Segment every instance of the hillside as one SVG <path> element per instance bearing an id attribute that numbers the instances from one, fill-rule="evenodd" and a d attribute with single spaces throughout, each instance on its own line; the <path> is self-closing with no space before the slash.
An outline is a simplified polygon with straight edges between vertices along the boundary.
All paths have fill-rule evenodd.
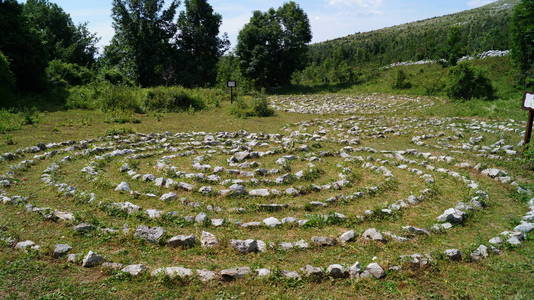
<path id="1" fill-rule="evenodd" d="M 460 27 L 460 43 L 463 54 L 473 54 L 492 49 L 501 50 L 509 49 L 509 23 L 513 8 L 519 2 L 515 0 L 502 0 L 482 7 L 461 12 L 363 33 L 358 33 L 333 40 L 312 45 L 310 51 L 310 66 L 321 66 L 326 69 L 341 69 L 346 66 L 351 67 L 369 65 L 376 65 L 380 66 L 400 61 L 441 58 L 444 54 L 444 49 L 449 31 L 454 27 Z"/>

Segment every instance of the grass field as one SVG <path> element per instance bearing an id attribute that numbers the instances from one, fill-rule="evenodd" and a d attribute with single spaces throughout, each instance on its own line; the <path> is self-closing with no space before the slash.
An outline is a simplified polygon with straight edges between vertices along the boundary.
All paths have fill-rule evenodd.
<path id="1" fill-rule="evenodd" d="M 477 262 L 471 261 L 469 253 L 501 232 L 513 229 L 528 210 L 527 200 L 533 198 L 516 192 L 517 188 L 482 175 L 476 169 L 456 167 L 456 163 L 464 161 L 504 170 L 523 187 L 533 189 L 534 177 L 521 155 L 507 155 L 501 151 L 494 153 L 500 157 L 481 157 L 477 147 L 460 152 L 442 145 L 469 143 L 471 137 L 483 136 L 482 145 L 492 145 L 501 139 L 518 151 L 525 114 L 514 104 L 520 100 L 511 96 L 506 100 L 455 103 L 439 98 L 427 98 L 433 107 L 403 109 L 391 114 L 370 110 L 363 114 L 354 113 L 358 120 L 348 120 L 346 115 L 319 115 L 278 112 L 273 117 L 240 119 L 231 115 L 228 102 L 206 111 L 175 113 L 151 113 L 134 116 L 137 122 L 122 124 L 108 123 L 109 115 L 95 110 L 73 110 L 38 114 L 35 124 L 25 125 L 1 135 L 0 154 L 40 143 L 88 140 L 124 133 L 120 139 L 132 139 L 124 144 L 110 137 L 90 143 L 90 147 L 135 148 L 135 141 L 142 141 L 134 133 L 173 133 L 154 140 L 155 148 L 138 150 L 149 155 L 135 159 L 122 156 L 99 159 L 96 155 L 76 156 L 73 150 L 37 161 L 34 165 L 12 170 L 11 176 L 19 181 L 4 190 L 9 195 L 28 196 L 32 205 L 72 212 L 77 219 L 65 222 L 45 220 L 41 214 L 27 211 L 24 206 L 0 205 L 0 233 L 35 242 L 41 246 L 41 251 L 22 251 L 0 246 L 0 299 L 111 299 L 115 298 L 156 299 L 182 298 L 195 299 L 333 299 L 360 298 L 383 299 L 387 297 L 414 299 L 530 299 L 534 293 L 534 244 L 529 235 L 518 248 L 504 244 L 498 247 L 502 252 Z M 179 199 L 183 197 L 201 206 L 185 205 L 178 200 L 167 202 L 146 195 L 152 193 L 158 195 L 171 191 L 140 180 L 133 180 L 118 169 L 127 161 L 138 174 L 153 174 L 191 183 L 196 186 L 213 186 L 221 190 L 223 185 L 179 177 L 154 167 L 163 156 L 191 149 L 196 150 L 192 156 L 173 157 L 165 160 L 167 164 L 187 173 L 200 172 L 192 166 L 193 157 L 206 156 L 202 163 L 229 168 L 227 158 L 232 147 L 247 148 L 236 138 L 231 138 L 227 148 L 213 148 L 213 153 L 186 143 L 203 137 L 173 138 L 177 132 L 232 132 L 241 130 L 281 134 L 291 141 L 267 139 L 268 145 L 247 145 L 257 151 L 275 150 L 273 154 L 245 160 L 268 170 L 282 168 L 282 174 L 265 176 L 267 182 L 280 175 L 308 169 L 311 161 L 320 171 L 318 175 L 281 184 L 245 182 L 247 190 L 267 187 L 282 190 L 292 187 L 308 191 L 308 184 L 326 185 L 339 178 L 348 178 L 351 184 L 340 189 L 302 192 L 300 196 L 228 197 L 176 190 Z M 196 278 L 181 279 L 151 278 L 149 273 L 135 277 L 101 268 L 86 268 L 49 256 L 58 242 L 73 246 L 72 253 L 86 253 L 91 250 L 103 255 L 107 260 L 123 264 L 143 264 L 151 268 L 175 266 L 216 271 L 233 267 L 270 268 L 274 275 L 261 280 L 252 276 L 232 282 L 211 281 L 205 284 Z M 470 211 L 464 223 L 442 233 L 411 237 L 404 243 L 389 237 L 387 243 L 366 240 L 360 236 L 368 227 L 407 236 L 400 227 L 408 225 L 429 229 L 444 210 L 472 197 L 475 191 L 453 176 L 425 168 L 428 164 L 455 171 L 466 179 L 475 181 L 489 196 L 486 209 Z M 220 246 L 211 250 L 197 246 L 184 249 L 141 241 L 130 234 L 113 234 L 95 231 L 84 234 L 73 232 L 72 226 L 81 222 L 90 223 L 100 228 L 122 229 L 125 225 L 134 230 L 138 225 L 161 226 L 167 230 L 166 237 L 178 234 L 192 234 L 199 238 L 203 230 L 218 236 Z M 387 271 L 384 279 L 341 279 L 327 278 L 316 281 L 307 278 L 295 279 L 283 277 L 283 270 L 297 271 L 308 264 L 325 268 L 331 264 L 353 265 L 357 260 L 364 266 L 376 261 Z M 360 139 L 360 146 L 389 151 L 412 149 L 437 157 L 429 162 L 420 156 L 405 154 L 408 161 L 395 162 L 394 156 L 379 152 L 347 152 L 352 156 L 361 156 L 365 162 L 383 166 L 392 172 L 392 180 L 386 179 L 382 173 L 370 170 L 360 161 L 346 159 L 338 155 L 354 135 Z M 177 211 L 180 216 L 195 216 L 204 211 L 211 217 L 225 220 L 225 226 L 215 227 L 205 222 L 197 223 L 181 218 L 149 218 L 144 213 L 126 214 L 96 203 L 111 203 L 129 201 L 146 208 L 164 211 Z M 263 253 L 241 254 L 227 246 L 230 240 L 250 238 L 278 244 L 282 242 L 308 241 L 311 248 L 290 250 L 270 249 Z M 95 193 L 97 202 L 88 203 L 41 182 L 42 171 L 57 161 L 62 168 L 51 173 L 54 180 L 74 186 L 77 190 Z M 308 225 L 285 224 L 272 228 L 264 227 L 243 228 L 232 223 L 233 218 L 243 222 L 261 221 L 272 216 L 281 219 L 288 216 L 308 220 Z M 417 204 L 390 214 L 379 214 L 380 209 L 419 192 L 430 188 L 434 195 Z M 312 236 L 336 237 L 348 230 L 354 230 L 358 238 L 350 243 L 328 247 L 318 247 L 309 243 Z M 399 256 L 428 252 L 433 258 L 429 265 L 419 268 L 399 260 Z M 363 191 L 364 196 L 355 200 L 347 198 L 325 206 L 312 206 L 310 202 Z M 35 154 L 28 153 L 0 164 L 0 173 L 8 173 L 10 166 L 32 158 Z M 458 248 L 464 253 L 461 261 L 452 262 L 443 256 L 443 249 Z M 132 189 L 141 193 L 139 197 L 112 191 L 122 181 L 128 182 Z M 287 203 L 288 209 L 271 212 L 259 210 L 258 204 Z M 425 181 L 421 175 L 398 166 L 404 163 L 432 177 L 434 182 Z M 284 155 L 295 155 L 298 159 L 282 167 L 275 160 Z M 411 138 L 423 134 L 437 134 L 425 140 L 425 144 L 414 144 Z M 326 221 L 320 216 L 342 213 L 347 219 Z M 365 89 L 340 91 L 341 97 L 369 92 Z M 90 176 L 79 171 L 86 166 L 93 166 L 98 174 Z M 248 180 L 247 176 L 220 173 L 223 178 Z M 443 155 L 455 157 L 454 164 L 437 158 Z M 359 126 L 359 133 L 351 135 L 346 132 L 353 126 Z M 390 97 L 383 94 L 377 105 L 385 105 Z M 206 210 L 207 205 L 222 207 L 221 211 Z M 376 215 L 362 219 L 367 210 L 373 210 Z M 321 151 L 335 154 L 314 159 Z M 71 161 L 59 162 L 66 154 L 74 157 Z M 241 214 L 231 211 L 236 207 L 246 208 Z M 311 147 L 307 152 L 298 151 L 300 145 Z M 388 268 L 398 265 L 403 267 L 399 272 Z M 310 137 L 320 131 L 324 139 Z M 481 131 L 474 125 L 488 123 Z M 253 171 L 255 167 L 235 167 Z M 394 133 L 383 130 L 394 127 Z"/>

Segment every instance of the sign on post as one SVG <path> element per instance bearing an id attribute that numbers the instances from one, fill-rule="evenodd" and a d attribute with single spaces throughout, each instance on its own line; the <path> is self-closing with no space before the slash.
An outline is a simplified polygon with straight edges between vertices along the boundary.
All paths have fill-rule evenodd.
<path id="1" fill-rule="evenodd" d="M 233 103 L 234 97 L 233 89 L 236 88 L 237 88 L 237 81 L 234 81 L 232 80 L 227 82 L 227 87 L 229 87 L 231 92 L 231 103 Z"/>
<path id="2" fill-rule="evenodd" d="M 529 115 L 525 135 L 524 144 L 526 145 L 530 143 L 531 138 L 534 119 L 534 93 L 530 92 L 526 92 L 523 101 L 522 108 L 529 111 Z"/>

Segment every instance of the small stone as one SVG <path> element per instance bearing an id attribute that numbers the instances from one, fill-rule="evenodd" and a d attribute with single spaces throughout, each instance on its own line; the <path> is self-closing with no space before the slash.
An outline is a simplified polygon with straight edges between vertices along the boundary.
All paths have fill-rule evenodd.
<path id="1" fill-rule="evenodd" d="M 231 281 L 244 278 L 251 273 L 251 269 L 248 267 L 241 267 L 239 268 L 234 268 L 222 270 L 219 273 L 221 280 L 226 281 Z"/>
<path id="2" fill-rule="evenodd" d="M 115 271 L 120 270 L 124 268 L 124 265 L 119 263 L 108 262 L 104 262 L 102 265 L 102 268 Z"/>
<path id="3" fill-rule="evenodd" d="M 359 278 L 361 273 L 362 273 L 361 266 L 359 262 L 356 262 L 356 263 L 349 267 L 348 271 L 350 278 Z"/>
<path id="4" fill-rule="evenodd" d="M 199 213 L 196 217 L 195 215 L 195 222 L 199 224 L 200 224 L 204 223 L 207 219 L 207 215 L 204 213 L 203 212 Z"/>
<path id="5" fill-rule="evenodd" d="M 289 279 L 300 279 L 300 274 L 298 272 L 294 271 L 292 271 L 282 270 L 281 273 L 282 276 Z"/>
<path id="6" fill-rule="evenodd" d="M 35 242 L 34 242 L 30 240 L 25 240 L 27 241 L 19 242 L 15 245 L 15 249 L 25 249 L 33 247 L 36 245 Z"/>
<path id="7" fill-rule="evenodd" d="M 104 258 L 101 256 L 97 254 L 92 251 L 89 251 L 87 255 L 85 257 L 82 262 L 82 267 L 91 268 L 89 267 L 94 267 L 100 265 L 104 262 Z"/>
<path id="8" fill-rule="evenodd" d="M 310 265 L 306 265 L 305 267 L 301 268 L 302 273 L 307 277 L 318 279 L 322 277 L 323 277 L 324 273 L 323 269 L 319 267 L 314 267 Z"/>
<path id="9" fill-rule="evenodd" d="M 281 221 L 274 217 L 270 217 L 265 219 L 264 218 L 263 223 L 268 227 L 275 227 L 281 225 L 282 223 Z"/>
<path id="10" fill-rule="evenodd" d="M 311 241 L 317 246 L 323 247 L 326 246 L 333 246 L 336 244 L 336 240 L 332 238 L 328 237 L 323 237 L 315 236 L 311 238 Z"/>
<path id="11" fill-rule="evenodd" d="M 149 242 L 156 243 L 161 239 L 165 232 L 164 228 L 158 227 L 150 227 L 142 225 L 138 226 L 134 234 L 135 237 Z"/>
<path id="12" fill-rule="evenodd" d="M 346 278 L 348 275 L 348 273 L 342 265 L 338 264 L 333 264 L 328 267 L 326 272 L 330 277 L 335 278 Z"/>
<path id="13" fill-rule="evenodd" d="M 176 193 L 171 192 L 169 193 L 163 194 L 160 198 L 161 201 L 169 201 L 176 200 L 177 198 L 177 197 Z"/>
<path id="14" fill-rule="evenodd" d="M 191 277 L 193 275 L 193 271 L 191 269 L 180 267 L 165 267 L 167 268 L 162 268 L 154 270 L 151 274 L 152 277 L 163 275 L 172 279 L 178 277 L 183 279 Z"/>
<path id="15" fill-rule="evenodd" d="M 267 277 L 271 275 L 271 271 L 269 269 L 263 268 L 261 268 L 256 270 L 256 273 L 258 277 Z"/>
<path id="16" fill-rule="evenodd" d="M 137 264 L 133 265 L 129 265 L 125 267 L 121 270 L 122 272 L 130 274 L 132 276 L 138 276 L 146 272 L 148 269 L 147 267 L 141 264 Z"/>
<path id="17" fill-rule="evenodd" d="M 249 195 L 252 196 L 266 197 L 270 196 L 270 193 L 268 189 L 255 189 L 257 190 L 253 190 L 249 191 Z"/>
<path id="18" fill-rule="evenodd" d="M 380 232 L 374 228 L 370 228 L 366 230 L 362 235 L 365 239 L 378 241 L 385 242 L 386 240 Z"/>
<path id="19" fill-rule="evenodd" d="M 196 270 L 197 275 L 200 279 L 202 282 L 206 282 L 211 281 L 215 279 L 217 275 L 215 272 L 207 270 Z"/>
<path id="20" fill-rule="evenodd" d="M 343 244 L 351 241 L 354 240 L 355 236 L 355 231 L 351 230 L 349 231 L 348 231 L 339 236 L 339 241 Z"/>
<path id="21" fill-rule="evenodd" d="M 73 227 L 73 228 L 76 232 L 85 233 L 93 230 L 96 228 L 93 225 L 85 223 L 81 223 Z"/>
<path id="22" fill-rule="evenodd" d="M 377 279 L 380 279 L 384 277 L 385 276 L 385 272 L 383 268 L 381 266 L 376 263 L 370 263 L 366 268 L 364 272 L 360 274 L 360 277 L 367 278 L 372 276 L 373 277 Z"/>
<path id="23" fill-rule="evenodd" d="M 239 252 L 245 254 L 259 251 L 258 246 L 258 244 L 256 240 L 249 239 L 247 240 L 231 240 L 230 244 L 232 248 L 236 249 Z"/>
<path id="24" fill-rule="evenodd" d="M 471 258 L 475 261 L 477 261 L 488 257 L 488 248 L 484 245 L 480 245 L 476 250 L 471 253 Z"/>
<path id="25" fill-rule="evenodd" d="M 115 191 L 124 192 L 131 192 L 131 190 L 127 182 L 121 182 L 115 189 Z"/>
<path id="26" fill-rule="evenodd" d="M 514 228 L 514 231 L 523 232 L 523 233 L 527 233 L 533 230 L 534 230 L 534 223 L 524 222 Z"/>
<path id="27" fill-rule="evenodd" d="M 504 242 L 503 241 L 501 237 L 495 237 L 491 238 L 488 242 L 493 245 L 500 245 Z"/>
<path id="28" fill-rule="evenodd" d="M 444 254 L 451 260 L 457 261 L 461 260 L 462 255 L 460 250 L 456 249 L 448 249 L 444 251 Z"/>
<path id="29" fill-rule="evenodd" d="M 176 247 L 189 248 L 194 247 L 196 240 L 194 235 L 179 235 L 169 239 L 166 244 L 171 247 Z"/>
<path id="30" fill-rule="evenodd" d="M 56 244 L 55 247 L 53 254 L 54 259 L 55 258 L 58 258 L 67 254 L 72 248 L 72 247 L 66 244 Z"/>
<path id="31" fill-rule="evenodd" d="M 211 248 L 215 247 L 219 245 L 219 242 L 216 236 L 208 232 L 204 231 L 203 231 L 201 235 L 201 246 L 204 248 Z"/>

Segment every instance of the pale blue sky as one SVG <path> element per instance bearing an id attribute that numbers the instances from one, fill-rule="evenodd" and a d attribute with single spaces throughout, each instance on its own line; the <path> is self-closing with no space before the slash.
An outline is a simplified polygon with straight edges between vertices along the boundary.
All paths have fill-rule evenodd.
<path id="1" fill-rule="evenodd" d="M 306 0 L 296 1 L 307 13 L 311 22 L 313 34 L 313 42 L 323 41 L 358 32 L 362 32 L 456 12 L 480 6 L 495 1 L 493 0 Z M 112 20 L 110 16 L 112 0 L 50 0 L 61 6 L 78 23 L 88 21 L 91 32 L 96 32 L 102 39 L 98 46 L 105 46 L 113 36 Z M 221 31 L 229 34 L 233 48 L 239 31 L 248 21 L 254 10 L 265 10 L 271 7 L 278 7 L 288 0 L 210 0 L 211 6 L 224 17 Z"/>

